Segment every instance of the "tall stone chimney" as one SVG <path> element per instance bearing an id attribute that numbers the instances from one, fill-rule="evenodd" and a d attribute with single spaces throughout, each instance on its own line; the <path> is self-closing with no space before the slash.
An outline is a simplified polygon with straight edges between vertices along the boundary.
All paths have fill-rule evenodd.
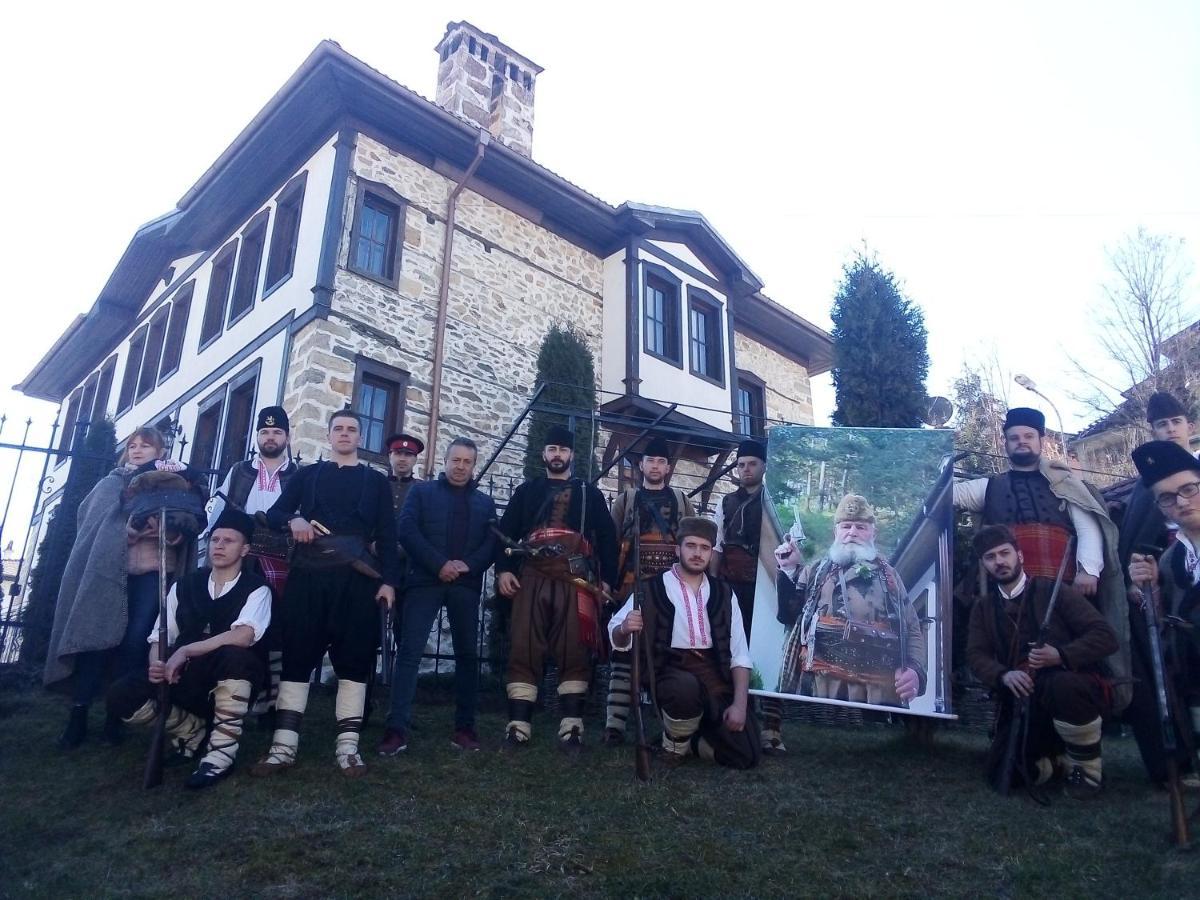
<path id="1" fill-rule="evenodd" d="M 449 111 L 467 118 L 486 129 L 500 142 L 527 157 L 532 157 L 535 80 L 543 68 L 499 41 L 494 35 L 485 33 L 466 21 L 448 23 L 445 34 L 435 49 L 439 55 L 439 65 L 436 103 Z"/>

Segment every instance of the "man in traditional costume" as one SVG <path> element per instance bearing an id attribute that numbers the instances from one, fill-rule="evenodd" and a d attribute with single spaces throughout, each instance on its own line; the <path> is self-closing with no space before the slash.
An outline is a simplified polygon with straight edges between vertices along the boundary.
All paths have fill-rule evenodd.
<path id="1" fill-rule="evenodd" d="M 1177 764 L 1181 770 L 1189 770 L 1200 724 L 1200 551 L 1200 463 L 1177 441 L 1156 440 L 1136 448 L 1132 454 L 1143 484 L 1151 493 L 1158 508 L 1175 528 L 1175 539 L 1157 561 L 1147 548 L 1133 547 L 1129 571 L 1132 586 L 1130 615 L 1134 638 L 1134 673 L 1139 679 L 1128 713 L 1149 778 L 1160 785 L 1167 780 L 1167 755 L 1164 745 L 1147 624 L 1141 602 L 1156 603 L 1166 677 L 1170 679 L 1176 700 Z M 1174 627 L 1161 626 L 1169 621 Z"/>
<path id="2" fill-rule="evenodd" d="M 680 518 L 693 515 L 692 504 L 682 490 L 668 486 L 672 468 L 669 446 L 662 436 L 653 436 L 646 445 L 639 463 L 642 480 L 641 487 L 627 487 L 613 502 L 611 513 L 620 543 L 618 585 L 613 597 L 619 604 L 632 592 L 636 581 L 655 578 L 676 562 L 676 532 Z M 610 676 L 604 744 L 619 744 L 623 742 L 631 703 L 631 663 L 628 653 L 613 650 L 610 660 Z M 640 559 L 634 559 L 634 548 L 640 542 Z M 635 530 L 640 528 L 639 541 L 635 541 Z"/>
<path id="3" fill-rule="evenodd" d="M 1113 677 L 1113 712 L 1122 713 L 1129 703 L 1133 691 L 1129 645 L 1129 619 L 1124 576 L 1117 556 L 1119 535 L 1101 496 L 1075 475 L 1065 460 L 1047 460 L 1042 453 L 1046 419 L 1038 409 L 1014 408 L 1007 412 L 1003 430 L 1010 471 L 953 485 L 954 507 L 981 515 L 982 524 L 1005 524 L 1016 538 L 1024 560 L 1024 571 L 1031 576 L 1055 579 L 1069 540 L 1075 538 L 1075 553 L 1067 562 L 1065 581 L 1091 600 L 1117 634 L 1120 650 L 1107 661 Z"/>
<path id="4" fill-rule="evenodd" d="M 211 526 L 208 543 L 208 567 L 191 572 L 171 586 L 167 599 L 168 658 L 164 664 L 159 656 L 159 621 L 149 634 L 149 670 L 130 674 L 114 683 L 107 694 L 108 711 L 130 724 L 149 724 L 158 714 L 158 684 L 170 683 L 166 728 L 177 754 L 190 758 L 199 752 L 211 714 L 211 732 L 202 758 L 184 785 L 193 789 L 211 786 L 230 774 L 237 756 L 244 721 L 252 696 L 267 680 L 265 649 L 261 640 L 271 621 L 271 589 L 260 575 L 242 568 L 254 534 L 254 524 L 247 514 L 227 507 Z"/>
<path id="5" fill-rule="evenodd" d="M 601 649 L 600 598 L 617 579 L 617 537 L 602 492 L 571 474 L 575 436 L 565 427 L 555 426 L 547 432 L 542 452 L 547 475 L 522 483 L 513 492 L 499 526 L 509 553 L 499 555 L 496 567 L 498 593 L 512 600 L 511 643 L 506 679 L 509 717 L 505 740 L 506 749 L 524 747 L 530 739 L 532 714 L 546 657 L 553 657 L 558 667 L 559 748 L 577 752 L 582 745 L 582 709 L 590 678 L 592 655 Z"/>
<path id="6" fill-rule="evenodd" d="M 738 599 L 727 582 L 707 574 L 717 534 L 715 523 L 697 516 L 681 519 L 677 531 L 677 562 L 670 569 L 647 581 L 641 610 L 634 610 L 632 596 L 610 621 L 609 634 L 614 650 L 631 651 L 633 634 L 642 632 L 651 665 L 643 668 L 645 682 L 651 689 L 663 722 L 662 746 L 670 762 L 678 762 L 692 755 L 737 769 L 750 769 L 759 762 L 761 750 L 748 693 L 752 666 Z"/>
<path id="7" fill-rule="evenodd" d="M 923 692 L 927 681 L 925 634 L 898 573 L 877 551 L 875 510 L 863 496 L 847 493 L 834 512 L 834 537 L 826 556 L 808 568 L 800 565 L 797 552 L 780 556 L 780 617 L 789 627 L 777 691 L 785 693 L 904 707 Z"/>
<path id="8" fill-rule="evenodd" d="M 751 636 L 756 591 L 762 518 L 762 490 L 766 469 L 766 447 L 760 440 L 748 439 L 738 444 L 735 470 L 738 489 L 722 497 L 717 507 L 715 519 L 718 531 L 711 571 L 730 584 L 739 602 L 748 640 Z M 782 703 L 775 698 L 760 698 L 763 716 L 762 731 L 760 737 L 763 751 L 770 755 L 786 753 L 782 735 Z"/>
<path id="9" fill-rule="evenodd" d="M 290 426 L 286 411 L 280 406 L 270 406 L 258 411 L 255 436 L 257 452 L 253 459 L 239 461 L 230 468 L 211 503 L 211 516 L 220 517 L 228 502 L 253 517 L 270 509 L 299 468 L 288 454 Z M 280 603 L 285 593 L 288 571 L 289 544 L 287 535 L 260 522 L 256 526 L 246 565 L 257 567 L 272 589 L 274 603 Z M 270 675 L 269 684 L 258 695 L 253 712 L 260 715 L 274 708 L 282 670 L 282 653 L 279 641 L 282 612 L 276 607 L 273 619 L 275 626 L 266 637 Z"/>
<path id="10" fill-rule="evenodd" d="M 993 525 L 980 529 L 973 539 L 973 547 L 989 577 L 988 594 L 978 599 L 971 612 L 966 660 L 976 676 L 1002 699 L 1001 716 L 989 757 L 988 773 L 994 782 L 1002 765 L 1016 704 L 1029 697 L 1028 735 L 1024 756 L 1016 761 L 1024 777 L 1036 785 L 1048 782 L 1056 773 L 1065 778 L 1064 792 L 1078 800 L 1094 796 L 1102 786 L 1101 737 L 1103 716 L 1110 707 L 1111 691 L 1099 665 L 1118 648 L 1117 636 L 1109 624 L 1080 593 L 1065 584 L 1060 589 L 1042 646 L 1035 646 L 1054 588 L 1054 580 L 1026 574 L 1016 537 L 1005 526 Z"/>
<path id="11" fill-rule="evenodd" d="M 1076 538 L 1075 558 L 1069 561 L 1065 579 L 1086 597 L 1096 596 L 1101 575 L 1107 567 L 1106 553 L 1116 552 L 1116 531 L 1104 506 L 1076 476 L 1065 462 L 1046 460 L 1042 454 L 1046 418 L 1040 411 L 1028 408 L 1009 409 L 1003 427 L 1005 450 L 1011 466 L 1008 472 L 956 483 L 953 489 L 954 504 L 959 509 L 982 514 L 982 524 L 1005 524 L 1018 540 L 1028 575 L 1054 579 L 1069 539 Z"/>
<path id="12" fill-rule="evenodd" d="M 391 488 L 398 537 L 400 533 L 400 519 L 408 493 L 417 482 L 413 473 L 419 454 L 424 451 L 425 445 L 419 438 L 403 433 L 390 435 L 383 444 L 387 450 L 390 473 L 387 479 Z M 404 599 L 409 563 L 407 551 L 402 543 L 397 543 L 397 550 L 400 562 L 401 583 L 396 586 L 396 600 L 391 611 L 391 629 L 394 646 L 397 650 L 403 638 Z"/>
<path id="13" fill-rule="evenodd" d="M 361 776 L 366 768 L 358 749 L 368 681 L 374 670 L 380 634 L 377 603 L 393 605 L 400 576 L 391 492 L 385 475 L 359 461 L 360 418 L 349 409 L 334 412 L 329 421 L 330 458 L 299 470 L 266 515 L 273 528 L 289 527 L 296 545 L 284 605 L 286 612 L 282 630 L 283 670 L 276 710 L 276 727 L 269 752 L 250 772 L 261 777 L 284 771 L 295 763 L 301 724 L 308 698 L 310 678 L 328 650 L 338 683 L 335 705 L 337 728 L 335 758 L 339 770 L 348 777 Z"/>

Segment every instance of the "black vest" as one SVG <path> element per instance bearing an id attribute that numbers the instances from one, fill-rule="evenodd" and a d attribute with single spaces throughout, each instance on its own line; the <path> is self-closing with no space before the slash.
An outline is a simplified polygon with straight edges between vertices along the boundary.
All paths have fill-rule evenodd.
<path id="1" fill-rule="evenodd" d="M 1051 490 L 1049 482 L 1041 472 L 1017 472 L 1012 471 L 988 478 L 983 509 L 983 524 L 1015 525 L 1040 524 L 1059 526 L 1071 534 L 1075 533 L 1067 501 L 1056 497 Z"/>
<path id="2" fill-rule="evenodd" d="M 230 471 L 230 480 L 228 496 L 231 502 L 244 510 L 248 496 L 258 477 L 258 471 L 249 460 L 243 460 L 232 467 Z M 300 468 L 296 464 L 291 463 L 278 472 L 279 482 L 281 491 Z"/>
<path id="3" fill-rule="evenodd" d="M 666 593 L 664 578 L 673 576 L 666 573 L 645 582 L 643 613 L 645 633 L 649 640 L 656 673 L 665 671 L 670 659 L 675 607 Z M 732 684 L 731 661 L 732 591 L 726 582 L 706 575 L 710 593 L 706 608 L 711 636 L 721 676 L 727 683 Z"/>
<path id="4" fill-rule="evenodd" d="M 744 548 L 752 557 L 758 553 L 762 518 L 762 489 L 750 497 L 740 488 L 736 491 L 722 497 L 722 520 L 724 532 L 724 547 L 738 546 Z"/>
<path id="5" fill-rule="evenodd" d="M 177 641 L 179 646 L 203 640 L 230 630 L 232 624 L 238 617 L 252 592 L 268 585 L 261 577 L 244 569 L 237 582 L 231 590 L 215 600 L 209 596 L 208 585 L 211 570 L 207 567 L 193 572 L 176 583 L 177 602 L 176 618 L 179 634 Z M 266 660 L 266 642 L 260 639 L 250 649 Z"/>

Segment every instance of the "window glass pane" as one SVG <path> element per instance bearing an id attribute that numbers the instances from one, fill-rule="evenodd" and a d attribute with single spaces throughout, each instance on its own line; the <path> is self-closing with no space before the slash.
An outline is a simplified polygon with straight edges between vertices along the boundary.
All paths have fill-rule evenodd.
<path id="1" fill-rule="evenodd" d="M 145 346 L 147 329 L 144 327 L 131 338 L 129 353 L 127 357 L 119 396 L 118 409 L 122 411 L 129 408 L 132 404 L 141 368 L 143 352 Z"/>
<path id="2" fill-rule="evenodd" d="M 280 198 L 276 210 L 267 267 L 266 288 L 273 287 L 293 272 L 305 183 L 305 176 L 301 176 L 295 187 L 288 190 L 286 196 Z"/>
<path id="3" fill-rule="evenodd" d="M 176 370 L 180 365 L 183 343 L 190 311 L 190 305 L 192 298 L 192 286 L 190 284 L 178 293 L 171 307 L 169 326 L 158 376 L 160 380 Z"/>

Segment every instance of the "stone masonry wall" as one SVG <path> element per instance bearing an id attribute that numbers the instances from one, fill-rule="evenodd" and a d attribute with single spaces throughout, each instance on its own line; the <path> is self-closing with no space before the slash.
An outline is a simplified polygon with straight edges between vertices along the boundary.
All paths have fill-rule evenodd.
<path id="1" fill-rule="evenodd" d="M 357 354 L 411 373 L 404 424 L 420 437 L 428 433 L 434 332 L 447 202 L 453 182 L 367 136 L 358 135 L 330 320 L 311 324 L 295 336 L 285 401 L 303 417 L 311 412 L 320 421 L 351 400 Z M 522 409 L 533 390 L 539 342 L 553 323 L 572 323 L 584 335 L 596 358 L 599 385 L 602 297 L 602 260 L 534 223 L 466 189 L 459 198 L 451 269 L 437 457 L 453 437 L 462 433 L 479 441 L 485 457 Z M 387 185 L 408 201 L 398 288 L 393 289 L 346 270 L 353 208 L 360 178 Z M 319 448 L 325 432 L 302 428 L 295 436 L 297 448 L 305 455 Z M 518 454 L 510 453 L 497 462 L 497 474 L 519 470 Z"/>
<path id="2" fill-rule="evenodd" d="M 736 367 L 751 372 L 766 383 L 765 395 L 766 415 L 768 419 L 780 419 L 792 423 L 814 425 L 811 387 L 807 370 L 776 351 L 739 332 L 735 332 Z"/>

